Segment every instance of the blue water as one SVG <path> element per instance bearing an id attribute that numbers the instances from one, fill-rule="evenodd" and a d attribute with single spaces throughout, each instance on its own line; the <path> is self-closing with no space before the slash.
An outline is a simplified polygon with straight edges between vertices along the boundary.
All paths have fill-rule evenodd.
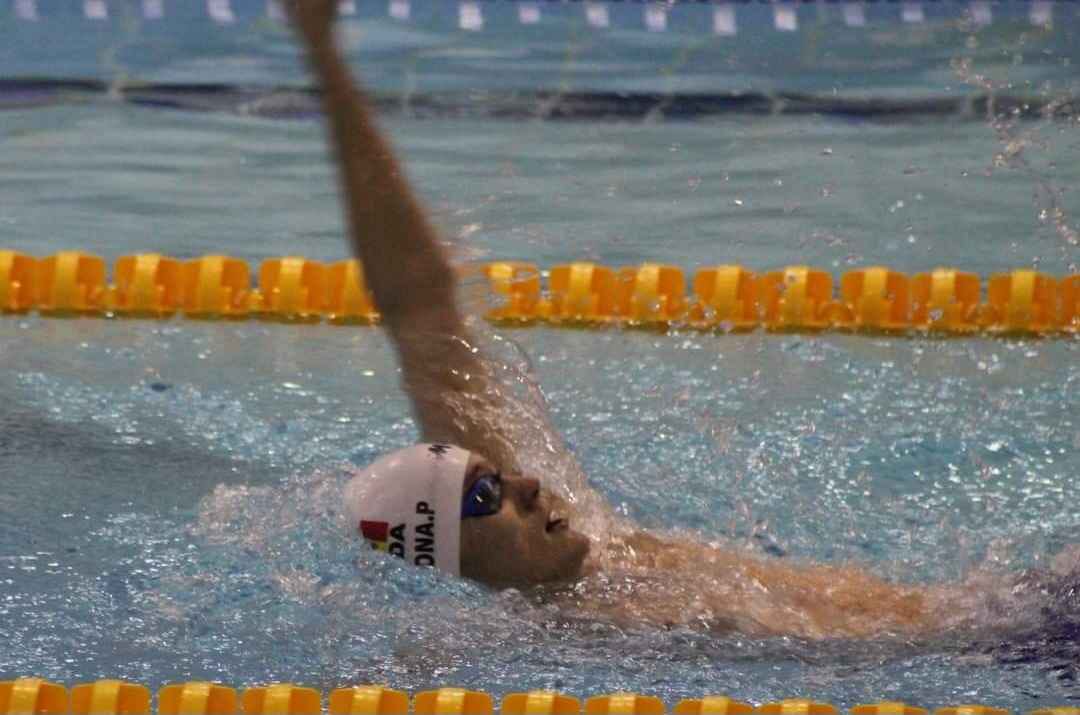
<path id="1" fill-rule="evenodd" d="M 339 529 L 336 498 L 345 470 L 416 437 L 389 345 L 376 329 L 278 324 L 72 320 L 3 316 L 0 333 L 0 679 L 30 673 L 69 683 L 109 676 L 156 684 L 208 677 L 237 686 L 283 679 L 323 688 L 379 680 L 411 691 L 449 683 L 501 693 L 547 686 L 584 696 L 626 688 L 668 700 L 718 691 L 757 702 L 802 694 L 842 705 L 887 698 L 935 706 L 971 700 L 1024 709 L 1076 700 L 1075 649 L 1044 647 L 1029 658 L 991 642 L 911 646 L 761 641 L 568 617 L 513 591 L 500 593 L 405 568 L 362 549 Z M 979 569 L 1006 572 L 1040 564 L 1080 537 L 1075 495 L 1080 484 L 1080 345 L 1074 340 L 942 340 L 530 330 L 505 332 L 528 356 L 556 422 L 597 488 L 619 511 L 651 529 L 684 531 L 787 559 L 855 561 L 903 582 L 956 580 Z M 686 267 L 736 260 L 757 269 L 805 261 L 833 272 L 878 262 L 911 272 L 947 263 L 984 274 L 1033 264 L 1058 276 L 1076 270 L 1080 172 L 1077 121 L 864 123 L 812 117 L 734 118 L 704 122 L 512 122 L 393 117 L 386 123 L 458 261 L 516 257 L 547 265 L 581 256 L 615 266 L 653 259 Z M 345 255 L 336 194 L 317 121 L 144 109 L 105 97 L 0 113 L 0 245 L 40 255 L 77 247 L 108 257 L 149 250 L 184 257 L 220 250 L 252 261 L 298 252 L 325 261 Z M 122 30 L 155 58 L 111 54 L 155 80 L 300 81 L 293 49 L 270 21 L 219 30 L 195 17 L 192 24 L 215 32 L 204 48 L 148 27 L 100 26 L 107 45 Z M 349 26 L 390 46 L 371 78 L 392 90 L 409 45 L 511 48 L 509 31 L 467 36 L 420 22 Z M 65 76 L 70 67 L 111 78 L 97 43 L 73 33 L 71 65 L 39 46 L 58 27 L 86 22 L 73 11 L 38 25 L 6 73 Z M 955 92 L 986 66 L 1020 78 L 1033 68 L 976 56 L 967 68 L 936 60 L 895 74 L 905 92 Z M 687 44 L 685 35 L 623 31 L 614 39 L 643 48 L 644 57 L 596 41 L 625 80 L 639 64 L 659 78 Z M 1072 91 L 1076 70 L 1049 46 L 1049 91 Z M 977 36 L 1014 48 L 1022 32 L 997 25 Z M 968 33 L 952 28 L 964 42 L 939 48 L 941 56 L 963 55 Z M 927 30 L 892 25 L 889 31 L 912 42 Z M 551 49 L 538 41 L 517 62 Z"/>

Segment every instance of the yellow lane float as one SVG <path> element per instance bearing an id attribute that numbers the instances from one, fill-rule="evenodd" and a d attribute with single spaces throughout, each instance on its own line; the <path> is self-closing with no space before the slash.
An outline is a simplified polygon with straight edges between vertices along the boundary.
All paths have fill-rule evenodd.
<path id="1" fill-rule="evenodd" d="M 36 305 L 36 283 L 37 261 L 32 257 L 9 250 L 0 250 L 0 312 L 25 312 Z"/>
<path id="2" fill-rule="evenodd" d="M 924 708 L 909 705 L 903 702 L 895 701 L 884 701 L 876 703 L 856 705 L 850 709 L 851 715 L 927 715 L 928 711 Z"/>
<path id="3" fill-rule="evenodd" d="M 116 713 L 126 715 L 151 715 L 151 694 L 149 689 L 144 686 L 111 679 L 103 679 L 93 683 L 76 685 L 70 691 L 70 707 L 72 715 L 97 715 L 105 713 Z"/>
<path id="4" fill-rule="evenodd" d="M 409 701 L 407 693 L 379 686 L 357 686 L 349 688 L 340 688 L 331 692 L 329 700 L 329 715 L 408 715 Z"/>
<path id="5" fill-rule="evenodd" d="M 616 291 L 616 274 L 611 268 L 586 262 L 554 266 L 549 273 L 550 302 L 543 317 L 552 323 L 568 322 L 575 323 L 607 323 L 615 319 Z"/>
<path id="6" fill-rule="evenodd" d="M 415 715 L 493 715 L 493 700 L 489 694 L 459 688 L 445 687 L 437 690 L 421 692 L 414 697 L 413 706 Z"/>
<path id="7" fill-rule="evenodd" d="M 197 681 L 165 685 L 157 692 L 157 709 L 152 708 L 151 691 L 143 685 L 108 679 L 72 686 L 70 694 L 64 686 L 31 676 L 9 681 L 0 681 L 0 715 L 138 715 L 155 712 L 161 715 L 320 715 L 324 696 L 317 690 L 284 683 L 246 688 L 239 699 L 235 688 L 209 682 Z M 417 693 L 410 699 L 407 693 L 379 685 L 362 685 L 335 689 L 328 694 L 328 715 L 407 715 L 410 711 L 416 715 L 492 715 L 495 702 L 489 693 L 451 686 Z M 507 694 L 502 699 L 500 712 L 506 715 L 662 715 L 667 711 L 664 701 L 654 696 L 628 692 L 610 693 L 587 698 L 584 703 L 576 697 L 558 692 L 540 690 Z M 781 700 L 756 706 L 726 696 L 710 695 L 680 700 L 670 711 L 676 715 L 839 715 L 840 710 L 832 704 L 802 698 Z M 927 709 L 901 702 L 884 701 L 850 707 L 850 715 L 927 715 Z M 937 708 L 933 715 L 1011 715 L 1009 710 L 981 704 L 963 704 Z M 1031 710 L 1026 715 L 1080 715 L 1080 709 L 1072 705 Z"/>
<path id="8" fill-rule="evenodd" d="M 550 691 L 531 691 L 527 693 L 515 693 L 506 695 L 502 701 L 500 712 L 504 715 L 579 715 L 581 711 L 581 701 L 574 697 Z"/>
<path id="9" fill-rule="evenodd" d="M 671 712 L 675 715 L 749 715 L 754 712 L 754 708 L 751 704 L 735 700 L 725 696 L 708 696 L 700 699 L 685 699 L 679 702 Z"/>
<path id="10" fill-rule="evenodd" d="M 234 715 L 239 712 L 239 701 L 236 690 L 232 688 L 204 681 L 194 681 L 186 683 L 165 685 L 158 692 L 158 715 Z"/>
<path id="11" fill-rule="evenodd" d="M 696 327 L 707 328 L 719 326 L 726 330 L 752 330 L 760 325 L 758 294 L 758 279 L 753 273 L 739 265 L 722 265 L 700 269 L 694 274 L 693 291 L 696 297 L 690 307 L 690 323 Z"/>
<path id="12" fill-rule="evenodd" d="M 123 256 L 118 259 L 114 268 L 114 283 L 108 294 L 107 306 L 109 310 L 118 314 L 136 317 L 166 317 L 176 312 L 182 303 L 182 275 L 180 261 L 157 254 L 144 254 L 136 256 Z"/>
<path id="13" fill-rule="evenodd" d="M 10 681 L 0 682 L 0 715 L 67 715 L 69 708 L 68 692 L 65 687 L 35 677 L 25 677 Z"/>
<path id="14" fill-rule="evenodd" d="M 585 715 L 664 715 L 665 711 L 664 703 L 656 697 L 631 693 L 614 693 L 587 698 L 585 705 Z"/>
<path id="15" fill-rule="evenodd" d="M 910 275 L 879 265 L 842 273 L 837 282 L 826 270 L 797 265 L 758 274 L 735 263 L 707 266 L 694 271 L 689 288 L 681 267 L 652 263 L 614 268 L 590 262 L 562 263 L 545 270 L 529 262 L 503 261 L 484 264 L 481 272 L 487 291 L 486 318 L 498 324 L 597 327 L 616 325 L 661 330 L 681 328 L 727 332 L 760 329 L 782 332 L 846 331 L 860 333 L 1051 336 L 1080 334 L 1080 274 L 1058 278 L 1027 268 L 991 275 L 985 283 L 975 274 L 948 267 Z M 10 250 L 0 250 L 0 312 L 23 313 L 32 310 L 55 317 L 106 315 L 165 318 L 176 313 L 197 319 L 240 319 L 253 317 L 267 320 L 367 325 L 379 322 L 379 315 L 361 264 L 354 259 L 327 264 L 296 256 L 264 259 L 258 267 L 256 287 L 246 261 L 218 254 L 182 261 L 157 254 L 125 255 L 116 260 L 109 285 L 104 259 L 84 252 L 67 251 L 39 259 Z"/>
<path id="16" fill-rule="evenodd" d="M 251 299 L 250 272 L 247 264 L 239 259 L 218 255 L 212 255 L 185 262 L 182 269 L 182 281 L 183 289 L 182 310 L 188 316 L 196 318 L 244 318 L 249 314 Z"/>
<path id="17" fill-rule="evenodd" d="M 761 715 L 837 715 L 838 711 L 834 705 L 801 698 L 792 698 L 761 705 L 755 711 Z"/>
<path id="18" fill-rule="evenodd" d="M 767 329 L 785 331 L 809 330 L 814 331 L 824 330 L 838 323 L 839 305 L 833 298 L 833 278 L 825 272 L 804 266 L 793 266 L 780 271 L 769 272 L 761 276 L 758 283 L 759 311 L 762 323 Z"/>
<path id="19" fill-rule="evenodd" d="M 280 683 L 262 687 L 247 688 L 242 694 L 242 703 L 244 715 L 321 715 L 321 695 L 319 691 L 286 683 Z"/>
<path id="20" fill-rule="evenodd" d="M 76 251 L 66 251 L 38 260 L 36 282 L 37 286 L 35 306 L 40 313 L 60 316 L 103 312 L 107 290 L 105 262 L 99 257 Z"/>
<path id="21" fill-rule="evenodd" d="M 958 333 L 970 333 L 979 329 L 978 316 L 980 293 L 980 280 L 976 274 L 941 268 L 928 273 L 920 273 L 913 276 L 911 283 L 911 297 L 912 305 L 911 326 L 917 329 Z"/>

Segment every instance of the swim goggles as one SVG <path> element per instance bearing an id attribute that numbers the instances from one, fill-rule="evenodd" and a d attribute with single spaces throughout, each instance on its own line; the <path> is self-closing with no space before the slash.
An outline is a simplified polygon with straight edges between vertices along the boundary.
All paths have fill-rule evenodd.
<path id="1" fill-rule="evenodd" d="M 497 472 L 478 478 L 469 489 L 463 500 L 461 518 L 486 516 L 495 514 L 500 510 L 502 503 L 502 481 L 501 474 Z"/>

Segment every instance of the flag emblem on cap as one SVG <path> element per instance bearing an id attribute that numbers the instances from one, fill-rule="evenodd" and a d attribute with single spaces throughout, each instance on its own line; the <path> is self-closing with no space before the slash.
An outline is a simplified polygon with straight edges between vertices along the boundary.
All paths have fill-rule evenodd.
<path id="1" fill-rule="evenodd" d="M 380 551 L 388 551 L 388 536 L 389 526 L 388 522 L 361 520 L 360 525 L 360 531 L 363 537 L 370 542 L 373 548 Z"/>

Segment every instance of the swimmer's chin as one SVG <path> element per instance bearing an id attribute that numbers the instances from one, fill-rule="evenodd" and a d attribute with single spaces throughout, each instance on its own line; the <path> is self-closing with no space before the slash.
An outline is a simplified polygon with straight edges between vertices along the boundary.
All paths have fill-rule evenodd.
<path id="1" fill-rule="evenodd" d="M 514 585 L 529 586 L 559 586 L 576 582 L 591 572 L 591 543 L 589 538 L 581 532 L 566 527 L 549 535 L 557 550 L 556 556 L 548 563 L 539 566 L 524 583 Z"/>
<path id="2" fill-rule="evenodd" d="M 587 575 L 595 569 L 590 558 L 592 550 L 591 540 L 585 534 L 568 528 L 564 536 L 570 543 L 570 549 L 571 553 L 570 566 L 564 575 L 553 581 L 563 583 L 577 580 Z"/>
<path id="3" fill-rule="evenodd" d="M 530 589 L 540 587 L 565 585 L 575 583 L 594 570 L 591 566 L 591 542 L 587 536 L 567 526 L 561 526 L 545 533 L 539 543 L 534 541 L 532 549 L 524 549 L 512 559 L 503 559 L 489 552 L 484 564 L 463 564 L 462 575 L 472 580 L 494 589 Z"/>

